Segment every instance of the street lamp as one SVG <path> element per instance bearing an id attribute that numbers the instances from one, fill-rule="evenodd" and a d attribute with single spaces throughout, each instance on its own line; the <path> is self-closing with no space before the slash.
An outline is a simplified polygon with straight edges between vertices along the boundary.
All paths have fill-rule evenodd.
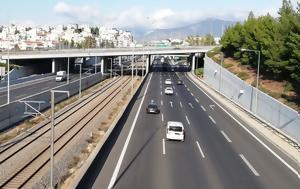
<path id="1" fill-rule="evenodd" d="M 131 68 L 132 72 L 131 85 L 131 93 L 133 96 L 133 72 L 134 58 L 134 47 L 132 50 L 132 61 Z"/>
<path id="2" fill-rule="evenodd" d="M 81 97 L 81 76 L 82 68 L 82 64 L 81 63 L 78 63 L 74 65 L 77 66 L 79 65 L 80 67 L 80 72 L 79 70 L 80 74 L 79 85 L 79 100 Z"/>
<path id="3" fill-rule="evenodd" d="M 259 77 L 260 61 L 260 50 L 255 50 L 242 48 L 241 51 L 244 52 L 248 51 L 249 52 L 253 52 L 258 54 L 258 60 L 257 71 L 256 86 L 256 94 L 255 98 L 256 104 L 255 109 L 255 113 L 257 113 L 258 99 L 259 82 Z"/>
<path id="4" fill-rule="evenodd" d="M 54 112 L 55 98 L 55 93 L 66 93 L 68 96 L 69 98 L 70 94 L 69 91 L 51 90 L 51 144 L 50 161 L 50 185 L 51 189 L 54 189 L 54 178 L 53 180 L 54 174 L 54 134 L 55 116 Z"/>
<path id="5" fill-rule="evenodd" d="M 69 58 L 68 56 L 67 67 L 67 84 L 69 84 Z"/>
<path id="6" fill-rule="evenodd" d="M 10 49 L 9 51 L 10 47 L 10 40 L 9 35 L 10 37 L 9 27 L 11 26 L 8 26 L 8 53 L 7 51 L 8 55 L 7 64 L 8 68 L 7 77 L 7 104 L 11 103 L 10 102 L 10 56 L 9 58 L 10 54 Z"/>

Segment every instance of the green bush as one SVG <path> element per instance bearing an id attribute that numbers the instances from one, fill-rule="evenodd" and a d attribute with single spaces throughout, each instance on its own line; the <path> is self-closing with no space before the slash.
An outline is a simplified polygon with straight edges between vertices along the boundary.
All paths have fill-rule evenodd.
<path id="1" fill-rule="evenodd" d="M 204 68 L 197 68 L 199 69 L 195 69 L 195 74 L 199 77 L 203 77 Z"/>
<path id="2" fill-rule="evenodd" d="M 241 72 L 236 75 L 243 80 L 246 80 L 250 78 L 248 77 L 250 77 L 248 73 L 244 72 Z"/>

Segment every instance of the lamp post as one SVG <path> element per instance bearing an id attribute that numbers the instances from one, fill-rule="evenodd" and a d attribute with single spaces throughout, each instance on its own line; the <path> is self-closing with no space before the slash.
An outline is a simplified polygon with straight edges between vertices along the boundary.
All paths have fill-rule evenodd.
<path id="1" fill-rule="evenodd" d="M 81 97 L 81 83 L 82 85 L 81 80 L 81 76 L 82 68 L 82 64 L 81 63 L 78 63 L 74 65 L 77 66 L 79 65 L 80 67 L 80 71 L 79 69 L 80 74 L 79 85 L 79 100 Z"/>
<path id="2" fill-rule="evenodd" d="M 257 113 L 258 99 L 259 82 L 259 78 L 260 64 L 260 50 L 255 50 L 242 48 L 241 51 L 244 52 L 253 52 L 258 54 L 258 59 L 257 72 L 256 85 L 256 89 L 255 104 L 256 102 L 255 109 L 255 113 Z"/>
<path id="3" fill-rule="evenodd" d="M 131 82 L 131 93 L 133 96 L 133 72 L 134 58 L 134 47 L 132 50 L 132 61 L 131 68 L 132 72 L 131 70 L 132 75 Z"/>
<path id="4" fill-rule="evenodd" d="M 97 66 L 96 68 L 97 61 L 97 57 L 95 55 L 95 75 L 97 72 Z"/>
<path id="5" fill-rule="evenodd" d="M 70 94 L 69 91 L 51 90 L 51 141 L 50 161 L 50 188 L 53 189 L 54 189 L 54 178 L 53 180 L 54 174 L 54 134 L 55 116 L 54 112 L 55 100 L 55 93 L 66 93 L 68 96 L 69 98 Z"/>
<path id="6" fill-rule="evenodd" d="M 220 74 L 219 78 L 220 76 L 219 81 L 219 93 L 221 93 L 221 87 L 222 73 L 223 63 L 224 59 L 224 55 L 221 51 L 221 61 L 220 66 L 221 64 L 220 69 Z"/>
<path id="7" fill-rule="evenodd" d="M 9 29 L 10 25 L 8 25 L 8 49 L 7 53 L 8 53 L 7 65 L 8 69 L 6 70 L 8 70 L 7 75 L 7 104 L 11 103 L 10 102 L 10 37 L 9 39 L 10 34 Z"/>
<path id="8" fill-rule="evenodd" d="M 69 58 L 68 56 L 67 67 L 67 84 L 69 84 Z"/>

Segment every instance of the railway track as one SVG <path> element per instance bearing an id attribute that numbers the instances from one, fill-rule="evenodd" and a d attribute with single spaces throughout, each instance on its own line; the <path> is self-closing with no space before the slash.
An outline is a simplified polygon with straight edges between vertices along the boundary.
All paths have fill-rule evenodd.
<path id="1" fill-rule="evenodd" d="M 80 118 L 72 123 L 70 127 L 56 137 L 54 142 L 55 150 L 55 157 L 60 153 L 64 153 L 64 150 L 67 146 L 98 114 L 120 93 L 122 88 L 124 88 L 129 85 L 130 79 L 128 78 L 124 79 L 120 79 L 108 88 L 112 90 L 104 99 L 95 106 L 91 108 L 88 112 Z M 21 188 L 25 186 L 39 171 L 49 163 L 50 159 L 49 155 L 50 153 L 50 148 L 49 144 L 44 146 L 17 170 L 0 183 L 0 188 Z M 33 142 L 30 142 L 25 145 L 21 145 L 21 149 L 17 148 L 11 155 L 13 156 L 17 154 L 22 150 L 26 150 L 25 147 L 29 145 Z M 62 120 L 56 124 L 56 126 L 64 121 L 75 113 L 72 113 Z M 47 128 L 46 131 L 43 131 L 44 134 L 38 135 L 40 137 L 45 136 L 47 132 L 49 135 L 49 128 Z M 85 104 L 86 105 L 93 100 L 88 100 Z M 6 158 L 6 162 L 9 158 Z"/>
<path id="2" fill-rule="evenodd" d="M 22 137 L 14 141 L 0 147 L 0 164 L 4 163 L 9 157 L 22 149 L 42 136 L 50 130 L 50 127 L 46 128 L 45 127 L 50 124 L 50 120 L 49 120 L 44 123 L 44 124 L 37 128 L 33 130 L 29 133 Z M 111 87 L 118 82 L 122 78 L 116 78 L 118 79 L 112 81 L 104 86 L 98 91 L 94 94 L 88 98 L 84 99 L 80 102 L 71 106 L 70 109 L 74 109 L 76 111 L 75 112 L 81 110 L 79 109 L 92 101 L 92 100 L 102 94 Z M 68 110 L 64 111 L 56 117 L 56 121 L 57 120 L 55 125 L 57 125 L 67 119 L 67 115 L 70 114 L 69 108 Z"/>

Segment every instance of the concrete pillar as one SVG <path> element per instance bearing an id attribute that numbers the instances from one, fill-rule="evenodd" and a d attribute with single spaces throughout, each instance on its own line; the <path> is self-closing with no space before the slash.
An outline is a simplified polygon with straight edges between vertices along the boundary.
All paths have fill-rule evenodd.
<path id="1" fill-rule="evenodd" d="M 121 66 L 122 62 L 122 56 L 119 56 L 119 66 Z"/>
<path id="2" fill-rule="evenodd" d="M 195 69 L 195 54 L 194 56 L 193 54 L 192 59 L 191 71 L 194 71 Z"/>
<path id="3" fill-rule="evenodd" d="M 149 56 L 147 56 L 146 61 L 146 74 L 148 74 L 150 65 L 149 59 L 150 60 Z"/>
<path id="4" fill-rule="evenodd" d="M 104 57 L 101 57 L 101 63 L 100 61 L 101 66 L 100 64 L 101 68 L 101 73 L 103 76 L 104 72 Z"/>
<path id="5" fill-rule="evenodd" d="M 56 73 L 56 68 L 55 70 L 56 67 L 55 63 L 55 59 L 52 59 L 52 73 Z"/>

